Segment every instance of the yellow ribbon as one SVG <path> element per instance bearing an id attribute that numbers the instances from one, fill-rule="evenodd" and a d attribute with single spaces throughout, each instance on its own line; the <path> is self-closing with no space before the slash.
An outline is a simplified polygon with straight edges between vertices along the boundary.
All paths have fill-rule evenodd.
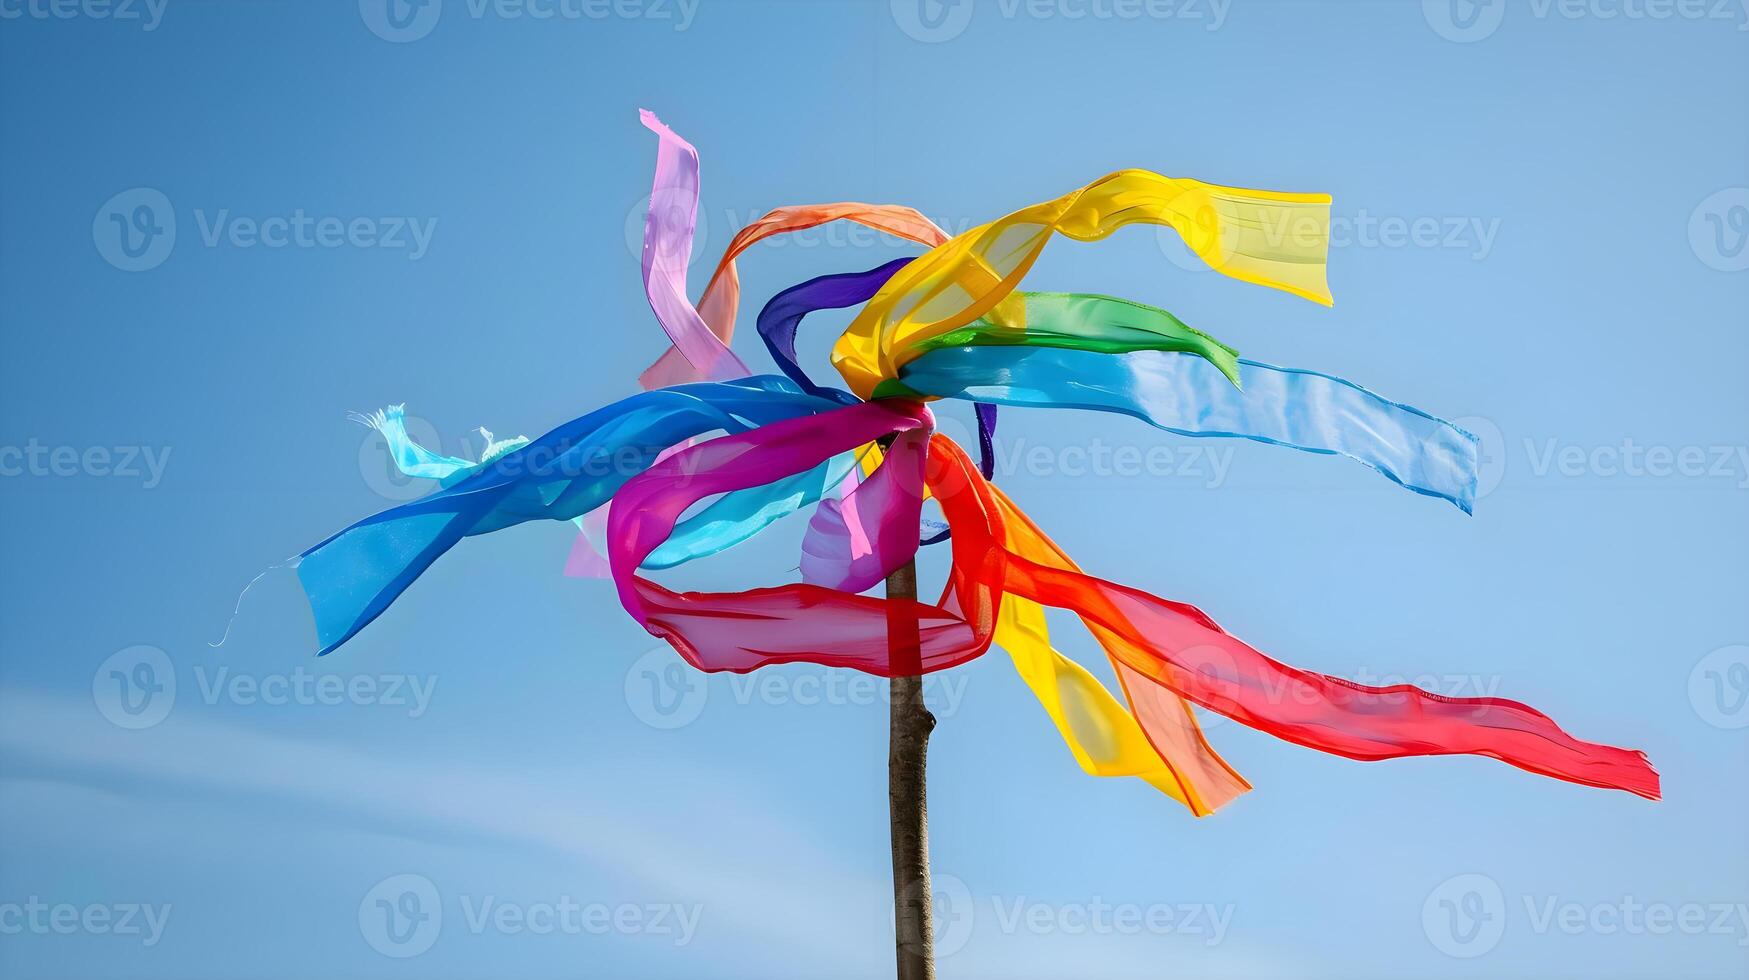
<path id="1" fill-rule="evenodd" d="M 1052 236 L 1058 233 L 1080 241 L 1095 241 L 1130 223 L 1150 223 L 1173 227 L 1193 252 L 1222 274 L 1331 305 L 1326 276 L 1330 197 L 1322 194 L 1294 194 L 1226 187 L 1134 169 L 1117 171 L 1061 197 L 1022 209 L 953 237 L 899 271 L 860 312 L 834 346 L 831 359 L 853 392 L 869 399 L 881 381 L 896 377 L 915 341 L 957 329 L 984 315 L 1005 326 L 1024 330 L 1024 305 L 1011 295 Z"/>
<path id="2" fill-rule="evenodd" d="M 1009 593 L 1003 597 L 993 640 L 1009 654 L 1018 673 L 1039 700 L 1083 770 L 1094 776 L 1137 776 L 1184 805 L 1196 816 L 1204 816 L 1252 788 L 1208 744 L 1187 701 L 1155 683 L 1132 684 L 1123 680 L 1128 669 L 1115 652 L 1125 641 L 1094 624 L 1088 624 L 1118 671 L 1120 682 L 1131 704 L 1127 709 L 1086 669 L 1052 647 L 1042 606 Z M 1001 492 L 992 487 L 1007 534 L 1007 546 L 1017 555 L 1038 564 L 1079 571 L 1078 567 Z"/>

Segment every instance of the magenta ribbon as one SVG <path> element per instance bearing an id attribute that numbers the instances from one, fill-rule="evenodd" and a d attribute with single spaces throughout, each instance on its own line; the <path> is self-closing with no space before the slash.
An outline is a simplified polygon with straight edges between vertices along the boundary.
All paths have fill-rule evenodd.
<path id="1" fill-rule="evenodd" d="M 744 433 L 725 435 L 683 450 L 628 481 L 615 495 L 608 522 L 609 565 L 623 605 L 646 629 L 652 626 L 638 591 L 637 567 L 670 536 L 686 508 L 709 496 L 769 483 L 773 479 L 814 468 L 830 458 L 895 433 L 894 448 L 909 446 L 882 463 L 893 475 L 864 483 L 902 509 L 913 507 L 906 498 L 922 496 L 924 451 L 934 418 L 922 403 L 885 399 L 843 407 L 811 419 L 781 421 Z M 917 548 L 918 517 L 913 509 L 909 520 L 895 520 L 890 512 L 875 512 L 875 558 L 845 562 L 842 575 L 864 578 L 876 567 L 894 568 L 912 559 Z M 902 462 L 889 468 L 894 457 Z"/>

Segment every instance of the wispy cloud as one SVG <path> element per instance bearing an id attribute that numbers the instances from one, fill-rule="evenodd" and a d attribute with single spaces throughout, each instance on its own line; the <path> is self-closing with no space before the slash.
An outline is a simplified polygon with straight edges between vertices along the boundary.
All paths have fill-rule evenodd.
<path id="1" fill-rule="evenodd" d="M 325 821 L 338 831 L 392 836 L 438 846 L 502 844 L 539 862 L 570 861 L 593 877 L 619 876 L 651 895 L 669 896 L 702 906 L 715 942 L 746 950 L 741 967 L 760 962 L 798 975 L 883 976 L 890 972 L 890 883 L 882 869 L 854 867 L 788 812 L 765 805 L 717 774 L 668 767 L 659 780 L 588 757 L 561 770 L 432 762 L 429 754 L 405 758 L 329 741 L 271 734 L 218 718 L 182 714 L 144 733 L 123 730 L 104 721 L 88 700 L 0 688 L 0 797 L 61 801 L 67 811 L 85 811 L 96 794 L 129 800 L 131 812 L 150 814 L 153 802 L 164 801 L 164 820 L 150 832 L 165 835 L 194 833 L 172 814 L 192 802 L 204 811 L 238 813 L 238 823 L 252 826 L 264 812 Z M 944 975 L 1009 980 L 1080 975 L 1145 978 L 1185 971 L 1208 977 L 1269 977 L 1295 971 L 1278 956 L 1229 941 L 1210 949 L 1160 936 L 1033 934 L 999 929 L 992 896 L 973 888 L 976 928 L 943 962 Z M 9 814 L 7 830 L 22 847 L 34 832 L 23 814 Z M 75 813 L 40 812 L 33 817 L 57 826 Z M 782 842 L 782 864 L 771 863 L 772 841 Z M 69 787 L 70 793 L 43 792 L 46 786 Z"/>
<path id="2" fill-rule="evenodd" d="M 713 779 L 707 817 L 695 822 L 696 833 L 677 835 L 650 829 L 650 798 L 621 801 L 629 776 L 587 761 L 561 771 L 449 765 L 391 757 L 331 743 L 272 735 L 216 719 L 182 716 L 146 732 L 128 732 L 104 722 L 88 701 L 14 690 L 0 692 L 0 754 L 8 782 L 53 782 L 136 797 L 198 794 L 205 806 L 257 810 L 293 805 L 343 827 L 444 843 L 489 840 L 528 850 L 538 859 L 564 858 L 633 881 L 650 894 L 681 896 L 704 907 L 713 926 L 757 944 L 781 943 L 788 956 L 831 962 L 849 950 L 870 949 L 869 932 L 890 927 L 880 915 L 891 892 L 886 879 L 848 866 L 809 836 L 808 828 L 745 797 L 715 793 L 722 781 Z M 808 867 L 808 880 L 800 883 L 761 863 L 745 844 L 750 839 L 781 839 L 791 865 Z M 869 910 L 868 921 L 832 913 L 845 907 Z M 686 772 L 665 772 L 663 784 L 687 786 Z"/>

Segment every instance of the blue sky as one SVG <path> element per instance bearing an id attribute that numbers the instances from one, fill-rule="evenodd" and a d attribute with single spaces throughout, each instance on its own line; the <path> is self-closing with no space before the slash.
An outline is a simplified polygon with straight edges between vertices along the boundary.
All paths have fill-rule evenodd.
<path id="1" fill-rule="evenodd" d="M 246 595 L 227 643 L 212 650 L 251 578 L 351 521 L 415 493 L 348 413 L 405 401 L 416 433 L 454 454 L 480 447 L 473 427 L 534 435 L 630 391 L 661 343 L 638 284 L 635 241 L 656 147 L 635 112 L 650 107 L 701 149 L 704 186 L 695 291 L 736 228 L 773 206 L 852 199 L 915 205 L 953 232 L 1129 165 L 1235 185 L 1333 193 L 1332 310 L 1199 271 L 1170 237 L 1131 228 L 1098 245 L 1054 244 L 1029 278 L 1031 288 L 1103 292 L 1164 306 L 1262 361 L 1331 372 L 1473 429 L 1489 452 L 1474 518 L 1341 459 L 1160 433 L 1119 417 L 1004 412 L 1000 483 L 1091 572 L 1197 605 L 1281 660 L 1343 676 L 1526 700 L 1583 738 L 1646 749 L 1665 778 L 1664 803 L 1540 779 L 1483 758 L 1350 763 L 1215 720 L 1210 736 L 1257 790 L 1201 822 L 1145 786 L 1084 776 L 1000 653 L 934 679 L 930 798 L 944 977 L 1735 977 L 1749 969 L 1749 620 L 1749 497 L 1749 57 L 1742 4 L 1643 0 L 1359 2 L 512 0 L 101 3 L 0 0 L 0 765 L 0 975 L 26 977 L 880 977 L 891 971 L 883 684 L 802 666 L 743 678 L 689 676 L 623 613 L 607 584 L 561 578 L 570 530 L 541 524 L 465 542 L 345 649 L 317 661 L 308 614 L 287 572 L 270 572 Z M 742 263 L 745 321 L 778 288 L 908 253 L 899 243 L 838 227 L 757 247 Z M 740 549 L 662 577 L 685 588 L 794 580 L 794 520 Z M 817 373 L 839 318 L 822 316 L 801 351 Z M 1109 676 L 1088 636 L 1062 622 L 1063 649 Z M 1141 472 L 1113 465 L 1118 450 L 1155 451 Z M 946 431 L 965 434 L 970 413 L 944 408 Z"/>

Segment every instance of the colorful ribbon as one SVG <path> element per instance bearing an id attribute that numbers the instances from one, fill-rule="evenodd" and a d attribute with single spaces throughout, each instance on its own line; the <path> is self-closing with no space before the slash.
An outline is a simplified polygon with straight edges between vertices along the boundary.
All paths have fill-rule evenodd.
<path id="1" fill-rule="evenodd" d="M 1038 562 L 1008 543 L 1034 536 L 1029 522 L 1003 520 L 1003 511 L 1019 512 L 999 497 L 952 441 L 938 438 L 930 446 L 943 462 L 930 468 L 929 485 L 954 530 L 950 601 L 933 606 L 901 600 L 874 600 L 803 584 L 736 594 L 673 593 L 637 576 L 635 568 L 669 533 L 677 516 L 702 497 L 756 485 L 776 474 L 798 472 L 851 445 L 928 426 L 927 412 L 919 404 L 886 400 L 784 421 L 696 446 L 627 482 L 609 528 L 610 558 L 623 604 L 634 617 L 700 669 L 745 671 L 776 662 L 814 662 L 894 676 L 942 669 L 979 655 L 992 637 L 986 632 L 1006 593 L 1068 610 L 1120 641 L 1107 650 L 1127 668 L 1126 682 L 1147 681 L 1259 730 L 1324 752 L 1365 760 L 1441 754 L 1482 754 L 1543 775 L 1657 797 L 1659 780 L 1641 753 L 1576 740 L 1529 706 L 1498 698 L 1448 698 L 1407 685 L 1373 687 L 1286 666 L 1231 636 L 1200 610 L 1082 574 L 1066 561 Z M 1056 555 L 1055 547 L 1033 540 L 1021 548 Z M 841 645 L 834 629 L 840 622 L 849 629 Z M 909 640 L 893 648 L 886 633 Z"/>
<path id="2" fill-rule="evenodd" d="M 717 381 L 746 376 L 752 372 L 715 336 L 686 296 L 686 272 L 691 260 L 699 194 L 699 157 L 694 147 L 667 127 L 650 111 L 640 110 L 641 122 L 659 137 L 656 171 L 646 220 L 641 265 L 647 296 L 656 318 L 689 368 L 687 380 Z M 681 383 L 677 378 L 663 383 Z"/>
<path id="3" fill-rule="evenodd" d="M 486 443 L 479 461 L 473 462 L 457 457 L 445 456 L 431 451 L 413 441 L 405 427 L 404 405 L 393 405 L 369 415 L 352 415 L 353 420 L 373 428 L 383 436 L 392 459 L 401 473 L 409 477 L 436 480 L 445 485 L 455 482 L 479 467 L 530 442 L 524 435 L 507 440 L 497 440 L 490 431 L 483 428 L 478 429 Z"/>
<path id="4" fill-rule="evenodd" d="M 1456 426 L 1332 376 L 1238 360 L 1240 388 L 1203 358 L 1149 349 L 1116 355 L 1048 347 L 964 347 L 932 351 L 905 366 L 900 379 L 907 388 L 932 397 L 956 397 L 1007 405 L 1098 410 L 1131 415 L 1167 431 L 1190 436 L 1231 436 L 1317 453 L 1343 455 L 1363 463 L 1410 490 L 1450 501 L 1469 514 L 1477 485 L 1478 444 L 1474 436 Z"/>
<path id="5" fill-rule="evenodd" d="M 692 249 L 699 192 L 699 171 L 697 150 L 647 110 L 640 110 L 641 122 L 659 138 L 657 167 L 643 246 L 646 291 L 658 320 L 674 344 L 639 377 L 646 390 L 705 380 L 723 380 L 713 375 L 720 371 L 732 377 L 752 374 L 728 348 L 733 336 L 740 290 L 736 259 L 751 246 L 769 237 L 805 230 L 840 219 L 932 247 L 946 241 L 948 236 L 925 216 L 909 207 L 848 202 L 778 207 L 740 230 L 726 250 L 695 308 L 686 300 L 684 283 Z M 661 260 L 661 276 L 651 277 L 652 256 Z"/>
<path id="6" fill-rule="evenodd" d="M 1018 292 L 1023 317 L 1020 325 L 1007 325 L 982 317 L 963 328 L 921 339 L 896 357 L 902 366 L 934 350 L 967 346 L 1003 346 L 1058 347 L 1094 353 L 1126 353 L 1144 350 L 1185 352 L 1206 359 L 1235 385 L 1240 385 L 1237 351 L 1206 334 L 1188 326 L 1168 311 L 1119 298 L 1094 294 Z"/>
<path id="7" fill-rule="evenodd" d="M 739 231 L 727 248 L 695 308 L 685 297 L 685 271 L 691 260 L 700 186 L 697 149 L 647 110 L 640 110 L 640 122 L 658 136 L 657 164 L 644 235 L 643 264 L 646 295 L 658 321 L 674 344 L 639 377 L 644 389 L 746 376 L 752 372 L 730 350 L 739 299 L 738 257 L 756 243 L 773 236 L 805 230 L 837 220 L 846 220 L 931 247 L 946 241 L 949 236 L 920 213 L 909 207 L 848 202 L 778 207 Z M 594 539 L 604 531 L 608 518 L 606 504 L 602 509 L 574 519 L 579 531 L 564 570 L 569 577 L 606 577 L 608 567 Z M 826 541 L 830 525 L 821 524 L 811 545 L 817 554 L 802 561 L 805 567 L 825 575 L 818 562 L 822 552 L 836 552 L 850 543 Z M 835 390 L 814 385 L 794 364 L 792 323 L 789 366 L 784 371 L 809 391 L 830 398 Z M 672 549 L 651 557 L 656 568 L 678 563 L 698 554 Z M 988 444 L 995 422 L 993 405 L 978 409 L 982 442 Z M 721 549 L 698 536 L 689 540 L 705 554 Z M 845 529 L 859 538 L 867 536 L 863 529 Z M 923 543 L 940 541 L 940 534 Z"/>
<path id="8" fill-rule="evenodd" d="M 694 436 L 714 431 L 743 432 L 774 421 L 829 410 L 837 405 L 798 391 L 787 379 L 765 376 L 728 383 L 691 385 L 635 395 L 573 421 L 466 473 L 465 477 L 429 495 L 358 522 L 298 556 L 296 569 L 314 613 L 322 655 L 330 652 L 382 613 L 434 560 L 466 536 L 485 533 L 536 519 L 569 520 L 605 504 L 628 479 L 650 466 L 661 452 Z M 756 532 L 778 516 L 777 507 L 747 507 L 741 524 L 727 527 L 707 510 L 697 525 L 723 548 Z M 806 497 L 789 485 L 750 494 L 799 504 Z"/>
<path id="9" fill-rule="evenodd" d="M 908 257 L 895 260 L 865 272 L 822 276 L 781 291 L 762 309 L 757 320 L 757 330 L 769 353 L 781 371 L 809 393 L 846 402 L 856 402 L 855 397 L 841 390 L 816 384 L 798 364 L 795 345 L 800 323 L 808 315 L 819 310 L 844 308 L 866 302 L 898 271 L 914 259 Z M 994 451 L 993 438 L 998 412 L 994 405 L 978 404 L 975 410 L 979 433 L 981 470 L 988 479 L 994 473 Z"/>
<path id="10" fill-rule="evenodd" d="M 1218 271 L 1237 279 L 1275 288 L 1328 305 L 1331 301 L 1324 275 L 1330 199 L 1327 195 L 1291 194 L 1217 186 L 1140 170 L 1120 170 L 1059 198 L 1028 207 L 954 237 L 896 274 L 852 322 L 833 349 L 832 360 L 856 395 L 869 398 L 882 381 L 896 377 L 905 352 L 913 352 L 918 342 L 958 329 L 987 314 L 995 323 L 1015 329 L 1025 328 L 1025 308 L 1009 297 L 1053 235 L 1058 233 L 1083 241 L 1098 240 L 1126 225 L 1141 222 L 1172 226 L 1193 252 Z"/>
<path id="11" fill-rule="evenodd" d="M 1129 169 L 949 239 L 912 209 L 847 203 L 775 210 L 735 237 L 696 308 L 684 295 L 698 200 L 698 155 L 691 146 L 646 112 L 660 145 L 642 268 L 652 308 L 674 346 L 643 376 L 645 384 L 746 373 L 729 348 L 740 287 L 734 259 L 759 239 L 844 217 L 931 246 L 929 253 L 852 275 L 822 277 L 781 292 L 761 312 L 758 331 L 784 375 L 651 390 L 582 417 L 536 440 L 491 440 L 479 463 L 432 453 L 410 440 L 398 406 L 372 417 L 403 471 L 441 481 L 436 493 L 353 525 L 297 559 L 326 654 L 376 617 L 434 560 L 461 539 L 538 518 L 602 523 L 610 571 L 625 609 L 702 670 L 749 671 L 772 663 L 807 662 L 900 677 L 953 667 L 1001 644 L 1086 772 L 1140 777 L 1203 816 L 1250 789 L 1204 738 L 1191 703 L 1298 744 L 1358 760 L 1475 753 L 1559 779 L 1658 797 L 1659 780 L 1642 753 L 1578 741 L 1529 706 L 1497 698 L 1448 699 L 1407 685 L 1375 688 L 1281 664 L 1230 635 L 1200 610 L 1085 574 L 989 481 L 996 403 L 1125 413 L 1177 434 L 1231 436 L 1356 459 L 1410 489 L 1471 509 L 1477 464 L 1475 439 L 1455 426 L 1331 376 L 1255 363 L 1157 308 L 1099 295 L 1014 291 L 1053 234 L 1091 242 L 1132 221 L 1171 225 L 1197 255 L 1225 274 L 1324 303 L 1329 198 L 1229 188 Z M 639 574 L 722 551 L 785 515 L 817 502 L 803 545 L 802 582 L 729 593 L 673 592 Z M 937 603 L 859 595 L 916 553 L 924 496 L 936 498 L 952 532 L 948 583 Z M 809 311 L 864 304 L 832 352 L 851 393 L 816 384 L 796 362 L 794 335 Z M 1043 606 L 1075 612 L 1111 659 L 1124 701 L 1050 644 Z M 924 400 L 945 396 L 976 401 L 983 472 L 953 442 L 937 434 Z M 860 462 L 864 479 L 830 498 Z"/>

